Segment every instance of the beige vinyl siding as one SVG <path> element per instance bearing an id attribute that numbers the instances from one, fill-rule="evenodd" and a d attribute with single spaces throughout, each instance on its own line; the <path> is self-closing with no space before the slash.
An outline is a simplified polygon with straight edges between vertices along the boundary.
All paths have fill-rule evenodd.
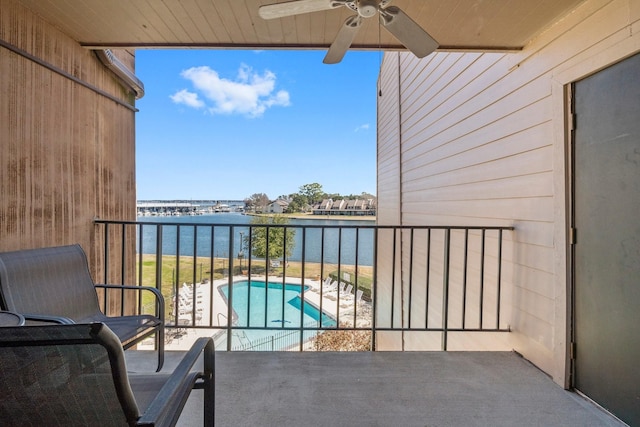
<path id="1" fill-rule="evenodd" d="M 86 250 L 96 280 L 103 281 L 102 261 L 104 238 L 93 223 L 94 218 L 134 220 L 136 203 L 135 184 L 135 112 L 126 105 L 133 105 L 134 97 L 100 62 L 92 51 L 85 49 L 29 11 L 10 0 L 0 0 L 0 40 L 37 58 L 33 60 L 6 47 L 0 46 L 0 232 L 0 247 L 3 251 L 78 243 Z M 130 52 L 116 52 L 123 62 L 133 65 L 134 59 Z M 87 87 L 49 68 L 54 67 L 91 86 Z M 119 259 L 118 248 L 113 248 L 112 260 Z M 128 249 L 133 250 L 134 236 L 130 236 Z M 116 98 L 122 105 L 103 95 L 100 91 Z M 110 280 L 119 283 L 119 276 Z"/>
<path id="2" fill-rule="evenodd" d="M 379 159 L 379 170 L 385 178 L 379 181 L 379 195 L 391 192 L 387 184 L 397 185 L 385 176 L 392 171 L 401 179 L 401 224 L 408 225 L 490 225 L 515 226 L 515 232 L 505 234 L 503 277 L 506 321 L 512 329 L 508 339 L 493 336 L 494 342 L 468 337 L 461 347 L 514 348 L 562 384 L 566 384 L 567 372 L 568 301 L 566 227 L 567 214 L 566 147 L 566 96 L 563 86 L 640 51 L 640 0 L 588 0 L 539 36 L 520 53 L 435 53 L 421 60 L 408 53 L 385 53 L 380 81 L 399 80 L 400 105 L 396 127 L 402 130 L 397 142 L 399 157 Z M 404 346 L 431 346 L 433 339 L 413 333 L 405 335 Z M 403 238 L 403 293 L 407 293 L 408 243 Z M 379 100 L 380 117 L 391 117 L 386 110 L 392 100 Z M 382 197 L 377 208 L 384 211 L 389 200 Z M 452 243 L 454 256 L 460 251 L 459 244 Z M 384 122 L 384 129 L 393 127 L 392 123 Z M 458 277 L 461 270 L 455 270 L 451 277 Z M 458 308 L 452 307 L 453 317 L 457 315 Z M 395 171 L 389 163 L 397 161 Z M 385 139 L 384 149 L 390 151 Z"/>
<path id="3" fill-rule="evenodd" d="M 378 83 L 379 103 L 377 125 L 377 175 L 378 199 L 377 220 L 378 224 L 395 225 L 400 223 L 400 174 L 399 170 L 400 152 L 399 146 L 400 130 L 398 119 L 399 110 L 398 75 L 398 64 L 394 61 L 385 61 L 382 65 L 381 77 Z"/>

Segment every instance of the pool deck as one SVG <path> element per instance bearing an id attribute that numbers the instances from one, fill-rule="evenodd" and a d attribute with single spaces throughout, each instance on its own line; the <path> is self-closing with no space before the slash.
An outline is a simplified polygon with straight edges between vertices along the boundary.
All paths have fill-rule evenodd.
<path id="1" fill-rule="evenodd" d="M 408 426 L 432 427 L 463 426 L 577 426 L 623 426 L 625 425 L 577 394 L 564 390 L 534 366 L 513 352 L 397 352 L 327 353 L 309 352 L 217 352 L 215 366 L 215 426 Z M 180 427 L 202 426 L 202 391 L 196 390 L 192 394 L 178 423 Z M 154 352 L 126 351 L 130 370 L 153 370 L 155 358 Z M 178 352 L 168 352 L 164 371 L 170 371 L 182 355 Z"/>

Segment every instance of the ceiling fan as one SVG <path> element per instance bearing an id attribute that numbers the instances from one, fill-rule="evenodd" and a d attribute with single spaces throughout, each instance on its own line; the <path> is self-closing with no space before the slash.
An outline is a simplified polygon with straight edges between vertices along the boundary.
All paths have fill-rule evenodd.
<path id="1" fill-rule="evenodd" d="M 334 9 L 340 7 L 346 7 L 358 13 L 347 18 L 342 26 L 324 58 L 323 63 L 332 64 L 340 62 L 351 45 L 365 18 L 371 18 L 378 12 L 381 25 L 397 38 L 403 45 L 420 58 L 424 57 L 436 50 L 439 45 L 430 35 L 398 7 L 388 5 L 392 0 L 294 0 L 268 5 L 264 5 L 259 8 L 259 15 L 264 19 L 274 19 L 307 13 Z"/>

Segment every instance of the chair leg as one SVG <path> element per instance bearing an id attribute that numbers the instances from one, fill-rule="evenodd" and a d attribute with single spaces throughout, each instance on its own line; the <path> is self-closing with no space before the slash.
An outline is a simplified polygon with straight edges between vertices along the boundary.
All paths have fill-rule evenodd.
<path id="1" fill-rule="evenodd" d="M 212 339 L 208 344 L 203 354 L 204 362 L 204 372 L 210 374 L 210 377 L 205 381 L 204 388 L 204 426 L 210 427 L 214 427 L 214 419 L 215 397 L 214 391 L 215 389 L 215 353 Z"/>
<path id="2" fill-rule="evenodd" d="M 164 362 L 164 328 L 162 327 L 160 328 L 159 328 L 156 334 L 156 339 L 158 354 L 158 364 L 156 372 L 160 372 L 163 366 Z"/>

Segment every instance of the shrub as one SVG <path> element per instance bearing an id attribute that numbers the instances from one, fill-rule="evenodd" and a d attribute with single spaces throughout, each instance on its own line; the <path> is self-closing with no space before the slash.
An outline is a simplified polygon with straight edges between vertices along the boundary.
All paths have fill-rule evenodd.
<path id="1" fill-rule="evenodd" d="M 317 336 L 314 343 L 316 351 L 371 351 L 371 331 L 337 330 L 339 331 L 325 331 Z M 347 324 L 341 324 L 341 327 L 347 327 Z"/>

